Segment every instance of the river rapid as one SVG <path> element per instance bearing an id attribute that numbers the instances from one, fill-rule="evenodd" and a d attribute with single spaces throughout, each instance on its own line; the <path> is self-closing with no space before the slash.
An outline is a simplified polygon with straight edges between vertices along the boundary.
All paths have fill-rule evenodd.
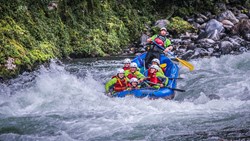
<path id="1" fill-rule="evenodd" d="M 123 140 L 147 140 L 151 141 L 170 140 L 203 140 L 207 141 L 228 140 L 250 140 L 250 53 L 246 53 L 237 56 L 227 55 L 220 58 L 206 58 L 189 61 L 195 66 L 195 70 L 190 72 L 184 67 L 180 66 L 180 77 L 185 78 L 182 80 L 178 80 L 178 88 L 185 89 L 185 93 L 177 93 L 173 101 L 160 99 L 156 100 L 143 99 L 139 99 L 131 97 L 121 98 L 110 98 L 104 95 L 104 85 L 111 77 L 115 72 L 116 68 L 121 67 L 122 59 L 116 58 L 102 59 L 90 59 L 76 60 L 59 64 L 54 61 L 51 62 L 49 67 L 45 67 L 41 66 L 37 71 L 30 73 L 25 73 L 17 78 L 12 80 L 6 84 L 0 84 L 0 140 L 7 141 L 31 141 L 35 140 L 42 141 L 75 141 L 86 140 L 90 141 Z"/>

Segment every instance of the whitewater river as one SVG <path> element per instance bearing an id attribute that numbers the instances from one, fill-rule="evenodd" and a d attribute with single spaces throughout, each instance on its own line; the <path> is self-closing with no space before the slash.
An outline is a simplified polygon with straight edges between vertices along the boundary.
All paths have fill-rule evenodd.
<path id="1" fill-rule="evenodd" d="M 104 84 L 115 72 L 115 68 L 121 67 L 121 59 L 116 58 L 110 59 L 92 59 L 76 60 L 59 65 L 52 61 L 49 68 L 42 67 L 35 72 L 29 73 L 25 73 L 16 79 L 12 80 L 7 84 L 0 84 L 0 141 L 34 141 L 75 141 L 86 140 L 90 141 L 123 140 L 137 140 L 141 141 L 146 140 L 152 141 L 171 140 L 203 140 L 207 141 L 228 140 L 250 140 L 250 53 L 246 53 L 241 55 L 235 56 L 228 55 L 220 58 L 201 59 L 189 61 L 196 67 L 194 71 L 190 72 L 184 67 L 180 67 L 180 76 L 185 78 L 182 80 L 178 80 L 178 88 L 185 89 L 186 93 L 177 93 L 175 99 L 171 101 L 161 100 L 137 99 L 132 97 L 124 98 L 109 98 L 104 95 Z"/>

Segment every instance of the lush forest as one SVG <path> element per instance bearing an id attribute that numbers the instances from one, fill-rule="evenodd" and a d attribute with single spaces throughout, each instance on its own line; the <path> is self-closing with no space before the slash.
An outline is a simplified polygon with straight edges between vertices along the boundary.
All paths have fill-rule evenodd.
<path id="1" fill-rule="evenodd" d="M 208 11 L 217 13 L 216 4 L 220 2 L 231 4 L 249 4 L 249 0 L 242 1 L 234 0 L 192 0 L 188 1 L 184 0 L 155 0 L 151 1 L 145 0 L 7 0 L 0 0 L 0 59 L 0 78 L 10 78 L 24 71 L 31 71 L 37 66 L 47 61 L 52 58 L 65 58 L 69 57 L 74 58 L 91 57 L 111 55 L 115 55 L 121 53 L 122 49 L 139 38 L 146 25 L 152 26 L 154 21 L 158 19 L 170 19 L 177 16 L 182 17 L 177 19 L 185 19 L 186 16 L 200 12 L 204 12 Z"/>

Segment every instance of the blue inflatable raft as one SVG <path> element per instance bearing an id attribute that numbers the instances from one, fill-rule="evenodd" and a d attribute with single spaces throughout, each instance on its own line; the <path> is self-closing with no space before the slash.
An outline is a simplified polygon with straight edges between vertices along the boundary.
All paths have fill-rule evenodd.
<path id="1" fill-rule="evenodd" d="M 167 87 L 162 88 L 158 89 L 148 88 L 143 88 L 136 90 L 127 90 L 113 94 L 115 95 L 112 96 L 116 97 L 135 96 L 133 97 L 141 98 L 146 97 L 154 99 L 159 98 L 170 99 L 174 98 L 174 94 L 175 94 L 173 89 L 175 89 L 177 85 L 177 83 L 176 79 L 169 79 Z M 161 54 L 160 61 L 161 65 L 162 64 L 166 63 L 167 66 L 166 67 L 165 75 L 170 78 L 177 78 L 178 76 L 179 71 L 179 67 L 174 63 L 167 57 L 163 54 Z M 145 74 L 144 73 L 144 60 L 146 56 L 146 53 L 144 53 L 138 56 L 134 59 L 131 61 L 137 63 L 137 64 L 140 69 L 141 73 Z"/>

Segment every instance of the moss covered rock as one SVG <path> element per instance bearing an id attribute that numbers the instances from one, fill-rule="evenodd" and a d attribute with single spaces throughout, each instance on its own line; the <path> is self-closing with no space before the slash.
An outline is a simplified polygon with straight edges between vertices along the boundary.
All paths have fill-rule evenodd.
<path id="1" fill-rule="evenodd" d="M 171 17 L 170 24 L 168 26 L 168 30 L 172 31 L 173 32 L 178 34 L 188 32 L 188 31 L 193 32 L 195 31 L 195 29 L 191 24 L 179 17 L 173 17 L 172 19 Z"/>

